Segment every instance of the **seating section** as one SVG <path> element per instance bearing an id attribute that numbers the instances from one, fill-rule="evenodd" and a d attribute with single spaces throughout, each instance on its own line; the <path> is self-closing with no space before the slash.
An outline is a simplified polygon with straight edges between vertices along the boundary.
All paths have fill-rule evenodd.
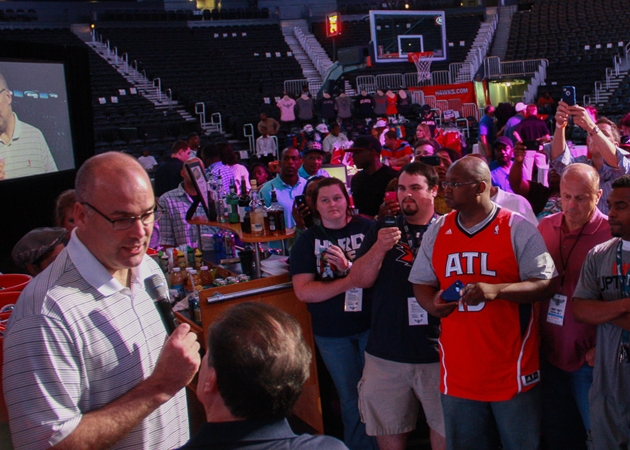
<path id="1" fill-rule="evenodd" d="M 99 21 L 114 22 L 149 22 L 172 21 L 190 21 L 223 20 L 241 20 L 265 18 L 269 18 L 269 8 L 239 8 L 203 9 L 198 12 L 191 10 L 170 10 L 168 11 L 156 9 L 108 9 L 99 15 Z"/>
<path id="2" fill-rule="evenodd" d="M 37 13 L 35 9 L 29 8 L 31 9 L 0 9 L 0 22 L 34 22 L 38 21 L 38 17 Z"/>
<path id="3" fill-rule="evenodd" d="M 400 0 L 392 2 L 383 3 L 378 1 L 358 3 L 353 0 L 338 0 L 339 13 L 344 14 L 353 14 L 366 13 L 370 10 L 381 10 L 383 5 L 387 5 L 387 9 L 402 10 L 406 10 L 405 5 L 409 5 L 410 9 L 415 10 L 441 10 L 449 8 L 456 8 L 460 6 L 460 0 L 408 0 L 404 1 Z"/>
<path id="4" fill-rule="evenodd" d="M 468 14 L 447 14 L 446 19 L 447 53 L 448 59 L 445 61 L 432 63 L 431 71 L 448 70 L 449 63 L 461 62 L 465 60 L 484 18 L 478 14 L 472 13 Z M 370 27 L 369 20 L 356 20 L 344 22 L 342 28 L 342 35 L 337 37 L 335 45 L 337 49 L 356 46 L 368 46 L 370 39 Z M 354 85 L 357 76 L 364 75 L 371 75 L 391 73 L 409 73 L 417 71 L 413 63 L 389 63 L 387 64 L 380 64 L 372 68 L 363 69 L 346 74 L 346 78 Z M 333 49 L 332 40 L 326 37 L 325 22 L 317 22 L 313 24 L 313 33 L 331 58 Z"/>
<path id="5" fill-rule="evenodd" d="M 585 96 L 593 93 L 594 82 L 605 78 L 605 67 L 612 67 L 614 55 L 622 52 L 623 46 L 619 47 L 619 42 L 628 43 L 629 37 L 626 25 L 630 19 L 630 9 L 626 0 L 539 0 L 520 3 L 519 10 L 512 18 L 512 24 L 506 57 L 506 61 L 545 58 L 549 60 L 549 67 L 547 71 L 547 85 L 539 89 L 548 90 L 555 99 L 561 98 L 561 87 L 568 84 L 576 87 L 579 102 Z"/>
<path id="6" fill-rule="evenodd" d="M 89 59 L 95 139 L 97 147 L 101 149 L 124 149 L 131 148 L 136 152 L 146 139 L 160 138 L 166 134 L 175 135 L 186 132 L 190 126 L 179 114 L 165 114 L 157 109 L 153 103 L 138 94 L 133 95 L 130 90 L 133 86 L 107 62 L 94 52 L 90 50 L 88 54 Z M 87 45 L 68 29 L 0 29 L 0 40 L 15 40 L 46 43 L 76 47 L 83 47 Z M 116 97 L 117 103 L 112 103 L 112 97 Z M 125 91 L 126 96 L 119 93 L 121 89 Z M 99 99 L 105 99 L 105 103 L 101 104 Z"/>
<path id="7" fill-rule="evenodd" d="M 99 32 L 122 52 L 128 52 L 130 60 L 140 60 L 150 79 L 160 77 L 163 88 L 172 88 L 174 97 L 186 105 L 187 109 L 194 115 L 195 102 L 205 102 L 207 115 L 220 111 L 229 131 L 239 132 L 242 128 L 241 124 L 256 120 L 264 97 L 271 98 L 282 94 L 284 80 L 303 78 L 302 70 L 284 40 L 280 27 L 276 24 L 210 27 L 199 27 L 99 28 Z"/>

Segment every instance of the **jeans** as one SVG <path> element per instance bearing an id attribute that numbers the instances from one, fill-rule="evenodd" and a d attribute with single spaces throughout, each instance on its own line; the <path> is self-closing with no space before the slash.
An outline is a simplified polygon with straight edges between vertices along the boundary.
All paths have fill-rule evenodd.
<path id="1" fill-rule="evenodd" d="M 541 385 L 543 393 L 543 418 L 542 423 L 543 439 L 548 450 L 570 448 L 578 450 L 586 448 L 586 433 L 590 428 L 590 424 L 588 394 L 592 383 L 593 375 L 593 368 L 585 364 L 579 369 L 573 372 L 564 371 L 543 360 L 541 367 Z"/>
<path id="2" fill-rule="evenodd" d="M 365 425 L 361 422 L 358 407 L 358 391 L 357 387 L 362 375 L 364 364 L 364 352 L 369 336 L 369 330 L 352 336 L 344 337 L 328 337 L 314 336 L 315 342 L 323 360 L 332 378 L 338 393 L 340 401 L 342 419 L 344 428 L 344 441 L 350 450 L 364 450 L 377 449 L 376 439 L 366 434 Z"/>
<path id="3" fill-rule="evenodd" d="M 536 386 L 527 392 L 519 394 L 509 401 L 487 402 L 469 400 L 441 394 L 445 425 L 447 448 L 452 450 L 483 449 L 496 448 L 495 435 L 497 430 L 503 450 L 538 450 L 540 438 L 540 407 L 541 397 L 540 386 Z M 493 427 L 496 421 L 496 429 Z"/>
<path id="4" fill-rule="evenodd" d="M 533 172 L 534 165 L 540 169 L 549 167 L 546 158 L 546 154 L 537 152 L 533 150 L 527 150 L 524 158 L 523 165 L 523 178 L 527 180 L 532 180 Z M 542 181 L 538 181 L 547 186 L 548 182 L 546 178 Z"/>

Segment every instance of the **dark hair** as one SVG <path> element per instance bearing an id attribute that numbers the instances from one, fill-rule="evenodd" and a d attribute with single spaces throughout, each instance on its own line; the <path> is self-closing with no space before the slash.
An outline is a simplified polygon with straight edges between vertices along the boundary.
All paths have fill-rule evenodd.
<path id="1" fill-rule="evenodd" d="M 218 390 L 227 408 L 234 417 L 252 420 L 276 420 L 289 415 L 302 390 L 303 385 L 309 377 L 311 353 L 304 340 L 300 325 L 293 317 L 275 307 L 263 303 L 245 302 L 230 308 L 216 321 L 209 327 L 207 345 L 208 365 L 215 370 Z"/>
<path id="2" fill-rule="evenodd" d="M 187 141 L 179 140 L 174 143 L 171 150 L 171 154 L 176 154 L 180 152 L 181 150 L 185 150 L 189 148 L 189 145 Z"/>
<path id="3" fill-rule="evenodd" d="M 255 176 L 253 175 L 255 168 L 260 167 L 264 169 L 267 174 L 267 180 L 270 180 L 272 177 L 271 171 L 269 169 L 267 165 L 261 162 L 256 162 L 258 163 L 255 163 L 249 167 L 249 174 L 250 180 L 255 179 Z"/>
<path id="4" fill-rule="evenodd" d="M 426 178 L 429 189 L 431 189 L 435 186 L 437 186 L 439 181 L 437 173 L 433 166 L 428 165 L 421 162 L 411 162 L 402 167 L 399 174 L 398 179 L 402 173 L 406 173 L 410 175 L 420 175 Z"/>
<path id="5" fill-rule="evenodd" d="M 613 181 L 612 186 L 613 189 L 618 188 L 630 188 L 630 175 L 623 175 Z"/>
<path id="6" fill-rule="evenodd" d="M 321 175 L 313 175 L 307 179 L 307 182 L 304 187 L 303 192 L 306 193 L 310 184 L 312 183 L 319 182 L 322 180 L 326 179 L 327 178 Z"/>
<path id="7" fill-rule="evenodd" d="M 397 139 L 398 137 L 397 132 L 394 130 L 390 130 L 385 133 L 385 137 L 389 139 Z"/>
<path id="8" fill-rule="evenodd" d="M 187 137 L 189 139 L 196 137 L 198 137 L 199 136 L 197 132 L 190 132 Z"/>
<path id="9" fill-rule="evenodd" d="M 238 158 L 232 146 L 228 143 L 219 143 L 217 145 L 219 149 L 221 162 L 225 165 L 232 166 L 238 163 Z"/>
<path id="10" fill-rule="evenodd" d="M 70 207 L 74 207 L 76 200 L 75 189 L 69 189 L 62 192 L 57 198 L 55 202 L 55 226 L 59 227 L 63 227 L 63 223 L 66 209 Z"/>
<path id="11" fill-rule="evenodd" d="M 350 207 L 350 201 L 348 193 L 345 184 L 339 178 L 330 177 L 320 181 L 317 186 L 313 192 L 312 197 L 312 203 L 314 206 L 314 211 L 311 211 L 316 218 L 321 219 L 321 216 L 316 206 L 319 193 L 320 189 L 325 187 L 338 186 L 345 198 L 347 203 L 346 216 L 353 216 L 352 211 Z"/>
<path id="12" fill-rule="evenodd" d="M 220 153 L 218 148 L 216 144 L 210 143 L 202 146 L 197 156 L 202 160 L 206 168 L 210 166 L 210 161 L 220 159 Z"/>
<path id="13" fill-rule="evenodd" d="M 436 154 L 440 152 L 444 152 L 448 153 L 450 158 L 452 162 L 454 162 L 460 159 L 462 159 L 461 158 L 460 154 L 456 151 L 452 149 L 446 147 L 443 147 L 436 149 Z"/>
<path id="14" fill-rule="evenodd" d="M 431 139 L 418 139 L 414 144 L 414 151 L 419 146 L 423 145 L 427 145 L 431 146 L 434 150 L 435 153 L 440 148 L 438 143 L 435 140 Z"/>

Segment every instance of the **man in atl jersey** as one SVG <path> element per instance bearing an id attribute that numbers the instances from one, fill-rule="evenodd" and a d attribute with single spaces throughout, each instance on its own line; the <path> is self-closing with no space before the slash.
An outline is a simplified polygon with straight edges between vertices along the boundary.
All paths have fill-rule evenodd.
<path id="1" fill-rule="evenodd" d="M 488 166 L 478 158 L 466 157 L 451 165 L 447 173 L 444 188 L 446 203 L 453 211 L 437 220 L 426 232 L 409 278 L 413 284 L 416 301 L 430 314 L 442 318 L 439 344 L 441 368 L 441 398 L 444 415 L 447 446 L 453 450 L 491 448 L 498 433 L 503 449 L 534 450 L 539 447 L 540 415 L 538 309 L 535 303 L 550 296 L 555 286 L 551 279 L 556 276 L 555 266 L 537 229 L 520 215 L 499 207 L 490 200 L 491 177 Z M 457 280 L 462 287 L 458 292 L 449 289 Z"/>

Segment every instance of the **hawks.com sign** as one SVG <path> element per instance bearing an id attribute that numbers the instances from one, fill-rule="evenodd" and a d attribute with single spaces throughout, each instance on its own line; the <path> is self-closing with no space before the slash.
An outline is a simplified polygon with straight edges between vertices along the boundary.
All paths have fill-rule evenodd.
<path id="1" fill-rule="evenodd" d="M 440 85 L 416 87 L 408 88 L 411 90 L 422 90 L 425 96 L 430 95 L 435 96 L 437 100 L 441 100 L 460 99 L 462 103 L 475 103 L 475 99 L 474 86 L 472 82 L 468 83 L 445 85 Z"/>

